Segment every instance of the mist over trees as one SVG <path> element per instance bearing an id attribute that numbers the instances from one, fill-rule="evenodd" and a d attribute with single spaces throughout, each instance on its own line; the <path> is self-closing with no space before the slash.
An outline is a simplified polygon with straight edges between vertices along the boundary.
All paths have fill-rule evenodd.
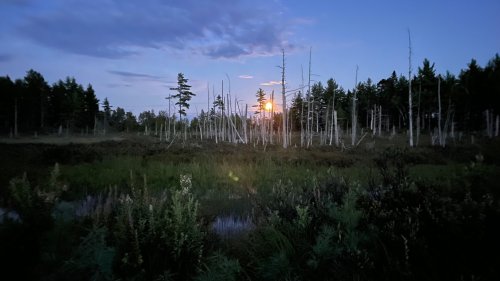
<path id="1" fill-rule="evenodd" d="M 148 135 L 153 134 L 167 140 L 184 129 L 184 133 L 196 138 L 248 143 L 278 143 L 284 139 L 289 141 L 291 145 L 309 146 L 312 142 L 322 145 L 336 145 L 350 143 L 354 131 L 357 144 L 365 134 L 381 136 L 408 132 L 409 121 L 408 98 L 410 81 L 403 75 L 399 75 L 394 71 L 385 78 L 377 82 L 368 79 L 357 83 L 354 89 L 343 89 L 332 77 L 325 82 L 318 81 L 308 87 L 304 85 L 295 92 L 288 93 L 286 131 L 282 127 L 283 113 L 275 111 L 273 93 L 267 93 L 261 89 L 256 89 L 256 99 L 254 104 L 241 104 L 232 98 L 229 92 L 208 92 L 207 108 L 201 109 L 189 123 L 182 119 L 186 114 L 192 94 L 183 73 L 179 73 L 178 86 L 163 110 L 156 112 L 148 109 L 137 116 L 119 107 L 115 108 L 107 98 L 100 105 L 92 85 L 83 86 L 71 77 L 49 84 L 42 74 L 30 69 L 23 78 L 13 80 L 8 76 L 0 77 L 0 133 L 15 136 L 19 134 L 30 135 L 37 133 L 59 133 L 63 130 L 70 133 L 101 134 L 108 132 L 143 132 Z M 445 145 L 448 138 L 458 139 L 465 135 L 472 135 L 492 137 L 497 136 L 500 110 L 500 57 L 497 53 L 483 68 L 473 58 L 457 76 L 448 72 L 440 74 L 436 73 L 435 64 L 427 59 L 420 64 L 411 78 L 412 111 L 415 145 L 422 141 L 423 135 L 434 144 Z M 266 113 L 265 101 L 271 101 L 274 107 Z M 292 141 L 292 134 L 300 133 L 300 141 Z M 356 96 L 356 106 L 352 105 L 354 92 Z M 282 133 L 291 134 L 288 138 L 283 138 Z M 248 107 L 255 108 L 249 112 Z"/>

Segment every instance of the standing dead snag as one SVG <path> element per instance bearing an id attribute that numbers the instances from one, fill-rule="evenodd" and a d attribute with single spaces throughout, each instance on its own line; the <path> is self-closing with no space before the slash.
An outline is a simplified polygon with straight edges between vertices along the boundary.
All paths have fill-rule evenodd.
<path id="1" fill-rule="evenodd" d="M 282 70 L 282 82 L 281 80 L 282 88 L 282 99 L 283 105 L 282 126 L 282 132 L 283 148 L 287 148 L 288 147 L 287 138 L 287 118 L 288 118 L 286 105 L 285 84 L 285 53 L 283 48 L 282 51 L 282 66 L 280 67 Z"/>
<path id="2" fill-rule="evenodd" d="M 411 39 L 410 30 L 408 29 L 409 49 L 409 73 L 408 77 L 409 81 L 409 127 L 409 143 L 410 147 L 414 147 L 413 140 L 413 128 L 412 109 L 412 100 L 411 81 L 412 80 L 411 73 L 412 70 L 411 59 L 412 50 L 411 45 Z"/>
<path id="3" fill-rule="evenodd" d="M 356 98 L 357 79 L 359 67 L 356 64 L 355 86 L 354 91 L 353 90 L 352 109 L 352 124 L 351 145 L 354 147 L 356 144 L 356 133 L 357 121 L 356 104 L 357 96 Z"/>
<path id="4" fill-rule="evenodd" d="M 441 107 L 441 86 L 440 88 L 441 82 L 441 77 L 442 76 L 438 75 L 438 132 L 439 144 L 444 147 L 444 144 L 442 132 L 442 123 L 441 118 L 442 114 Z"/>
<path id="5" fill-rule="evenodd" d="M 311 64 L 312 50 L 312 46 L 309 50 L 309 79 L 307 83 L 307 96 L 306 94 L 307 100 L 307 117 L 306 122 L 307 120 L 306 127 L 306 135 L 307 147 L 310 147 L 312 143 L 312 123 L 310 115 L 311 113 Z"/>

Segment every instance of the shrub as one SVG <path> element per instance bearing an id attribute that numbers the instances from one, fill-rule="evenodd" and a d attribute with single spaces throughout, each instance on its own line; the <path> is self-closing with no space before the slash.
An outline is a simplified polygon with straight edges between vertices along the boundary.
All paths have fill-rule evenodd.
<path id="1" fill-rule="evenodd" d="M 112 265 L 115 254 L 115 250 L 107 245 L 106 241 L 107 233 L 107 229 L 104 227 L 99 227 L 91 230 L 82 240 L 70 259 L 65 263 L 63 271 L 65 276 L 67 277 L 71 276 L 71 280 L 112 280 L 113 276 Z"/>
<path id="2" fill-rule="evenodd" d="M 204 267 L 200 274 L 193 280 L 198 281 L 217 281 L 221 280 L 230 281 L 240 280 L 240 276 L 242 269 L 240 265 L 238 260 L 232 259 L 219 252 L 217 252 L 207 259 L 208 263 Z"/>
<path id="3" fill-rule="evenodd" d="M 190 192 L 190 179 L 185 177 L 181 176 L 181 189 L 174 191 L 169 201 L 166 192 L 154 196 L 149 194 L 147 187 L 146 178 L 142 190 L 137 190 L 133 187 L 130 195 L 120 195 L 117 206 L 117 223 L 112 227 L 117 245 L 117 257 L 116 264 L 119 274 L 124 278 L 133 277 L 143 279 L 150 279 L 154 277 L 169 276 L 168 272 L 175 273 L 177 278 L 184 279 L 192 275 L 194 271 L 200 264 L 203 251 L 203 244 L 204 234 L 201 223 L 198 217 L 198 203 Z"/>

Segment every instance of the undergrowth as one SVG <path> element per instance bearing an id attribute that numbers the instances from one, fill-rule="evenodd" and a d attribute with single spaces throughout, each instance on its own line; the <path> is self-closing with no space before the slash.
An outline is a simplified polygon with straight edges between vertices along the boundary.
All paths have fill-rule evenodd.
<path id="1" fill-rule="evenodd" d="M 104 159 L 100 162 L 75 166 L 55 165 L 45 179 L 33 185 L 26 176 L 12 179 L 2 201 L 3 212 L 0 227 L 0 260 L 2 281 L 13 275 L 19 280 L 314 280 L 498 280 L 500 276 L 498 269 L 500 244 L 497 226 L 500 216 L 499 191 L 493 179 L 497 168 L 485 164 L 484 157 L 479 153 L 470 161 L 453 167 L 454 176 L 445 181 L 436 181 L 411 173 L 424 162 L 409 151 L 389 147 L 377 155 L 365 180 L 349 177 L 340 167 L 310 167 L 296 165 L 280 167 L 275 160 L 268 157 L 240 163 L 203 156 L 210 166 L 199 158 L 174 164 L 167 159 L 144 159 L 126 156 Z M 250 226 L 242 231 L 234 231 L 236 222 Z M 233 218 L 233 223 L 219 223 L 228 217 Z"/>

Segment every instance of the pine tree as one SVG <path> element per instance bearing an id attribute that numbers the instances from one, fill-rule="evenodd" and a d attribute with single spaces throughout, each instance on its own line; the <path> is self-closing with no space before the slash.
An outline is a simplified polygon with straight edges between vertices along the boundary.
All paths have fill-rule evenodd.
<path id="1" fill-rule="evenodd" d="M 170 90 L 178 91 L 176 92 L 178 93 L 174 95 L 171 97 L 177 99 L 177 102 L 175 104 L 179 106 L 179 111 L 178 109 L 179 116 L 179 120 L 181 120 L 182 116 L 186 116 L 186 109 L 190 108 L 189 102 L 194 95 L 195 97 L 195 94 L 190 91 L 191 86 L 187 84 L 188 80 L 188 79 L 184 78 L 184 74 L 183 73 L 179 73 L 178 75 L 178 79 L 177 84 L 179 85 L 175 88 L 170 88 Z"/>

